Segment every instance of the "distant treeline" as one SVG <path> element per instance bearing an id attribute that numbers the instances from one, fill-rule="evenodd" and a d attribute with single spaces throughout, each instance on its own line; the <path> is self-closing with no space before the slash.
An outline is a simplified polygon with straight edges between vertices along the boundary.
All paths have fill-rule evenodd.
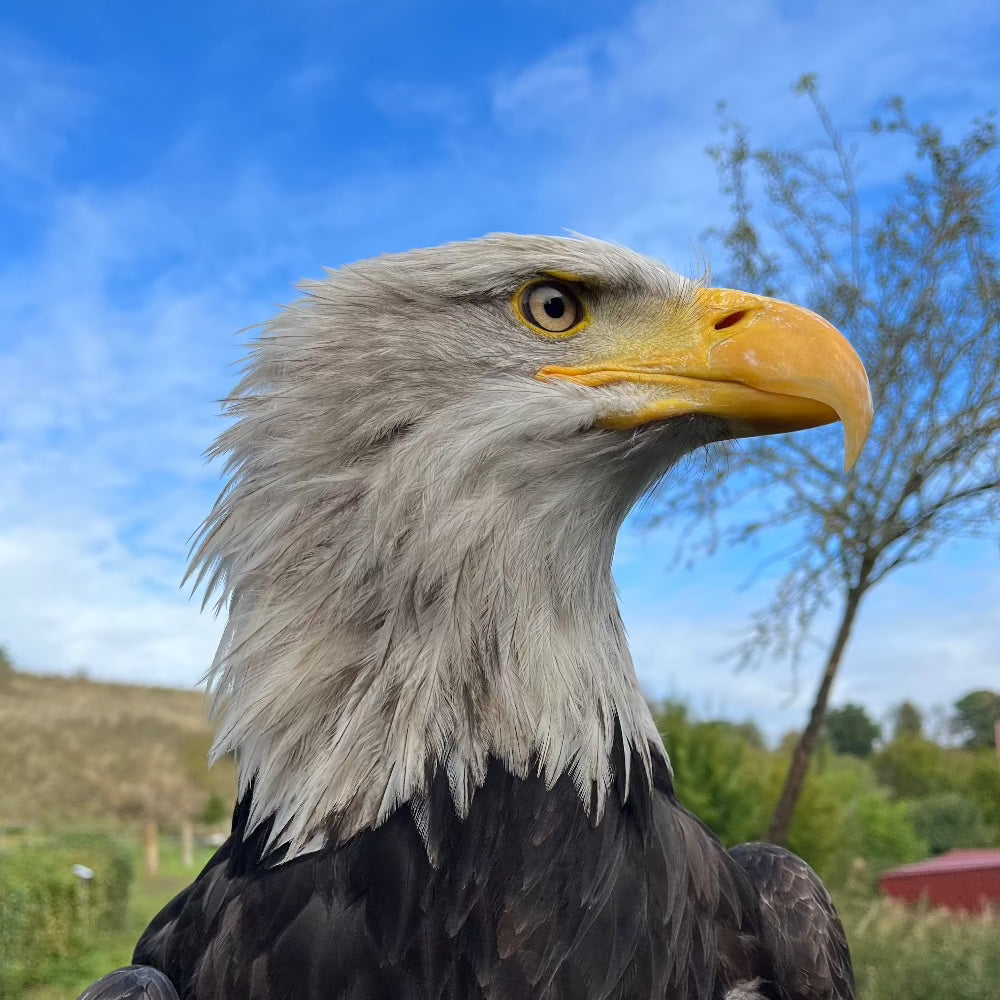
<path id="1" fill-rule="evenodd" d="M 926 736 L 919 710 L 906 702 L 895 711 L 891 732 L 885 737 L 863 708 L 852 704 L 832 711 L 791 830 L 788 847 L 805 857 L 832 885 L 845 885 L 853 879 L 871 883 L 881 870 L 955 848 L 1000 846 L 1000 769 L 992 741 L 994 710 L 1000 708 L 1000 694 L 974 692 L 958 701 L 948 728 L 952 738 L 947 745 Z M 789 734 L 778 749 L 769 749 L 756 726 L 717 720 L 696 720 L 683 704 L 668 702 L 655 707 L 657 723 L 672 760 L 678 796 L 728 844 L 763 838 L 788 765 L 794 734 Z"/>

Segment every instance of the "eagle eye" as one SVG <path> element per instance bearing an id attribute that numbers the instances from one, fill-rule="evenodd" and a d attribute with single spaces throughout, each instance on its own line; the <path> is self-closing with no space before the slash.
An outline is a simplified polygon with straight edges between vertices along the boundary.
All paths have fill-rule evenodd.
<path id="1" fill-rule="evenodd" d="M 586 316 L 584 308 L 577 295 L 567 285 L 549 280 L 530 285 L 521 292 L 519 305 L 522 316 L 532 325 L 548 333 L 559 335 L 569 334 L 584 321 Z"/>

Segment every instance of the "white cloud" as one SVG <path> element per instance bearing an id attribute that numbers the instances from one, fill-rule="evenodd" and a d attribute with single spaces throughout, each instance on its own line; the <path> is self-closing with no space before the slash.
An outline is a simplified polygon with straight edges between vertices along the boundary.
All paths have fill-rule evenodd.
<path id="1" fill-rule="evenodd" d="M 275 89 L 275 102 L 284 105 L 290 102 L 308 102 L 330 93 L 338 82 L 336 73 L 328 62 L 312 62 L 297 69 L 279 82 Z"/>
<path id="2" fill-rule="evenodd" d="M 748 122 L 757 141 L 799 143 L 820 133 L 809 103 L 793 97 L 789 88 L 805 72 L 817 72 L 824 98 L 842 126 L 863 130 L 881 100 L 901 92 L 918 108 L 933 109 L 936 120 L 959 127 L 994 103 L 998 76 L 992 46 L 982 39 L 1000 36 L 1000 16 L 992 4 L 908 3 L 814 5 L 793 11 L 773 0 L 735 5 L 717 0 L 696 6 L 653 0 L 633 8 L 616 31 L 582 35 L 541 56 L 533 65 L 518 67 L 495 83 L 494 101 L 499 123 L 510 135 L 527 131 L 544 168 L 531 179 L 540 196 L 566 207 L 567 227 L 611 237 L 684 266 L 693 256 L 692 242 L 725 211 L 705 148 L 718 140 L 716 103 L 724 98 L 734 114 Z M 876 159 L 862 162 L 862 182 L 873 186 L 897 174 L 902 146 L 884 142 Z"/>
<path id="3" fill-rule="evenodd" d="M 558 133 L 564 131 L 572 123 L 558 119 L 561 114 L 575 111 L 594 96 L 595 78 L 592 66 L 593 46 L 578 42 L 544 57 L 541 61 L 498 83 L 493 94 L 494 113 L 510 128 L 521 129 L 526 126 L 544 130 L 553 126 Z"/>
<path id="4" fill-rule="evenodd" d="M 460 126 L 468 120 L 470 109 L 467 99 L 457 88 L 436 84 L 416 84 L 404 82 L 377 81 L 367 88 L 369 99 L 380 112 L 390 117 L 416 119 L 430 119 L 448 126 Z"/>
<path id="5" fill-rule="evenodd" d="M 203 184 L 187 189 L 170 181 L 189 161 L 204 160 L 205 124 L 194 120 L 191 133 L 165 154 L 159 173 L 122 187 L 55 188 L 35 211 L 36 243 L 0 260 L 0 397 L 5 405 L 0 450 L 5 485 L 0 494 L 0 644 L 8 645 L 16 663 L 38 670 L 71 671 L 83 666 L 97 676 L 191 684 L 208 668 L 221 627 L 180 589 L 189 538 L 207 512 L 220 484 L 218 467 L 207 467 L 201 455 L 221 428 L 217 402 L 233 384 L 244 341 L 236 332 L 265 319 L 277 309 L 276 300 L 294 298 L 293 279 L 342 262 L 319 254 L 344 253 L 368 225 L 384 232 L 412 200 L 413 176 L 392 167 L 334 179 L 322 190 L 289 190 L 253 161 L 236 176 L 203 176 Z M 444 176 L 430 173 L 425 183 L 444 186 Z"/>
<path id="6" fill-rule="evenodd" d="M 46 59 L 25 43 L 11 44 L 9 37 L 6 44 L 0 45 L 0 93 L 5 97 L 0 103 L 0 182 L 7 172 L 19 178 L 37 181 L 48 171 L 54 159 L 62 150 L 72 128 L 79 123 L 91 104 L 82 86 L 80 73 Z"/>
<path id="7" fill-rule="evenodd" d="M 0 361 L 0 393 L 11 414 L 0 448 L 5 487 L 0 497 L 0 636 L 18 663 L 37 669 L 71 670 L 83 666 L 102 676 L 193 683 L 207 667 L 218 627 L 179 591 L 187 537 L 203 515 L 217 478 L 199 459 L 216 430 L 212 400 L 230 354 L 217 332 L 239 326 L 233 303 L 213 300 L 209 288 L 194 288 L 192 274 L 165 276 L 146 284 L 130 305 L 115 285 L 145 253 L 157 254 L 170 242 L 170 226 L 157 207 L 129 197 L 98 200 L 78 195 L 57 201 L 44 249 L 0 276 L 0 323 L 5 346 Z"/>
<path id="8" fill-rule="evenodd" d="M 209 615 L 198 616 L 197 605 L 178 595 L 173 565 L 159 565 L 122 545 L 117 525 L 95 521 L 92 514 L 82 523 L 56 523 L 51 527 L 22 524 L 16 532 L 6 531 L 0 536 L 0 574 L 14 585 L 4 587 L 3 635 L 17 663 L 30 669 L 68 671 L 82 669 L 108 679 L 189 686 L 197 682 L 210 662 L 222 626 Z"/>

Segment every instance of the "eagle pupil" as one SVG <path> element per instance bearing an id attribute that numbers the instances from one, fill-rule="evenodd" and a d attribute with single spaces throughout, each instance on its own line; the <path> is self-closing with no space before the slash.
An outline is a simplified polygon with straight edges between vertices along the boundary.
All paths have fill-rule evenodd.
<path id="1" fill-rule="evenodd" d="M 566 313 L 566 306 L 565 299 L 560 295 L 553 295 L 545 300 L 543 308 L 548 316 L 553 319 L 559 319 Z"/>

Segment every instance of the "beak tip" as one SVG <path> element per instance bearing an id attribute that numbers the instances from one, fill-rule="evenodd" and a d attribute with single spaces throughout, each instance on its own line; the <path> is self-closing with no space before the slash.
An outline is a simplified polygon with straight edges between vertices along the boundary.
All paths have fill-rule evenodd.
<path id="1" fill-rule="evenodd" d="M 842 418 L 845 435 L 845 471 L 850 472 L 854 467 L 859 459 L 870 432 L 874 417 L 869 393 L 868 404 L 862 413 L 858 415 L 860 419 Z"/>

